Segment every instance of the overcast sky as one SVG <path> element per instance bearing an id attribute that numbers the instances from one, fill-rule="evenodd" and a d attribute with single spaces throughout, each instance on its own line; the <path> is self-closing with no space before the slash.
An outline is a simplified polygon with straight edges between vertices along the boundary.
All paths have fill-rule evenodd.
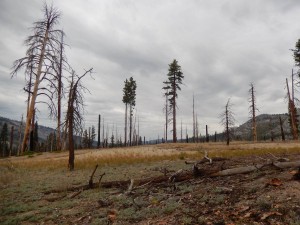
<path id="1" fill-rule="evenodd" d="M 62 15 L 59 26 L 65 31 L 68 47 L 66 53 L 69 62 L 79 75 L 86 69 L 93 68 L 93 78 L 85 77 L 84 83 L 91 93 L 85 93 L 85 126 L 97 125 L 98 114 L 102 115 L 112 130 L 113 124 L 123 136 L 125 107 L 122 101 L 122 89 L 126 78 L 133 76 L 137 83 L 137 93 L 136 108 L 140 123 L 140 134 L 148 139 L 164 135 L 164 101 L 162 87 L 168 71 L 168 64 L 177 59 L 184 75 L 184 84 L 178 98 L 178 138 L 180 138 L 180 121 L 182 120 L 184 134 L 186 127 L 190 136 L 192 132 L 192 96 L 195 95 L 195 109 L 197 113 L 201 134 L 205 133 L 205 124 L 209 126 L 209 133 L 220 132 L 224 129 L 219 124 L 220 120 L 219 115 L 230 97 L 238 125 L 244 123 L 249 117 L 248 91 L 250 82 L 254 82 L 257 94 L 257 104 L 260 113 L 287 113 L 287 104 L 285 100 L 285 78 L 290 77 L 294 62 L 291 50 L 300 36 L 300 0 L 183 0 L 71 0 L 53 0 L 53 5 L 61 11 Z M 26 96 L 22 89 L 25 83 L 23 73 L 11 79 L 10 74 L 13 61 L 24 56 L 26 49 L 23 43 L 27 36 L 31 34 L 30 28 L 34 22 L 43 18 L 42 10 L 43 0 L 0 0 L 0 116 L 19 120 L 26 108 Z M 55 122 L 48 119 L 48 112 L 39 104 L 40 111 L 38 117 L 39 124 L 55 127 Z"/>

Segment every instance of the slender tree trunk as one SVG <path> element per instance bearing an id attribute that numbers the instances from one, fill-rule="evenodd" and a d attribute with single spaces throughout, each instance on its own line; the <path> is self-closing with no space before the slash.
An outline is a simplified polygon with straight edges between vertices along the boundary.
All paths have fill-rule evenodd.
<path id="1" fill-rule="evenodd" d="M 256 109 L 255 102 L 254 87 L 252 83 L 251 86 L 251 90 L 250 88 L 251 94 L 251 101 L 252 117 L 252 133 L 253 141 L 256 142 L 257 140 L 256 122 L 256 117 L 255 113 Z"/>
<path id="2" fill-rule="evenodd" d="M 176 104 L 174 104 L 173 107 L 173 142 L 175 143 L 177 142 L 176 127 Z M 175 96 L 174 98 L 174 103 L 175 101 Z"/>
<path id="3" fill-rule="evenodd" d="M 166 121 L 165 128 L 165 143 L 167 143 L 168 139 L 168 95 L 166 92 L 166 97 L 165 112 Z"/>
<path id="4" fill-rule="evenodd" d="M 182 134 L 183 134 L 182 131 L 183 133 L 182 128 L 182 119 L 181 122 L 181 143 L 182 141 L 182 137 L 183 139 Z"/>
<path id="5" fill-rule="evenodd" d="M 286 81 L 288 94 L 289 108 L 291 127 L 293 138 L 294 140 L 298 140 L 298 129 L 296 125 L 296 119 L 297 121 L 296 114 L 296 109 L 294 104 L 291 98 L 289 90 L 288 82 L 287 78 Z"/>
<path id="6" fill-rule="evenodd" d="M 228 106 L 226 106 L 226 142 L 228 146 L 230 141 L 229 124 L 229 117 Z"/>
<path id="7" fill-rule="evenodd" d="M 58 83 L 58 95 L 57 112 L 57 142 L 56 144 L 57 150 L 61 150 L 61 111 L 62 87 L 62 72 L 63 54 L 63 34 L 62 32 L 60 47 L 60 59 L 59 66 Z"/>
<path id="8" fill-rule="evenodd" d="M 281 116 L 279 116 L 280 125 L 281 131 L 282 141 L 285 141 L 285 136 L 283 128 L 283 124 Z"/>
<path id="9" fill-rule="evenodd" d="M 73 131 L 73 111 L 71 108 L 68 117 L 69 115 L 69 122 L 68 127 L 69 125 L 68 131 L 69 147 L 69 167 L 70 171 L 74 170 L 74 160 L 75 162 L 74 148 Z"/>
<path id="10" fill-rule="evenodd" d="M 208 125 L 206 125 L 206 142 L 209 142 L 208 127 Z"/>
<path id="11" fill-rule="evenodd" d="M 33 118 L 31 122 L 31 126 L 30 137 L 30 151 L 34 151 L 35 150 L 34 147 L 34 139 L 35 123 L 35 109 L 33 113 Z"/>
<path id="12" fill-rule="evenodd" d="M 194 106 L 194 94 L 193 97 L 193 141 L 195 144 L 195 134 L 196 136 L 195 132 L 196 134 L 195 129 L 196 129 L 195 126 L 195 119 Z"/>
<path id="13" fill-rule="evenodd" d="M 14 126 L 11 127 L 10 140 L 10 144 L 9 157 L 11 156 L 13 149 L 13 140 L 14 130 Z"/>
<path id="14" fill-rule="evenodd" d="M 98 120 L 98 140 L 97 147 L 100 148 L 100 139 L 101 125 L 101 115 L 99 115 Z"/>
<path id="15" fill-rule="evenodd" d="M 130 117 L 129 132 L 129 144 L 131 147 L 132 143 L 132 106 L 130 103 Z"/>
<path id="16" fill-rule="evenodd" d="M 125 146 L 127 146 L 127 116 L 128 106 L 126 102 L 125 107 L 125 129 L 124 127 L 125 131 L 124 134 L 125 132 L 124 140 L 125 138 Z"/>
<path id="17" fill-rule="evenodd" d="M 26 123 L 25 127 L 24 136 L 23 140 L 21 153 L 23 153 L 25 150 L 27 146 L 28 142 L 28 138 L 30 130 L 30 126 L 32 121 L 37 96 L 40 79 L 42 71 L 42 69 L 45 53 L 46 44 L 48 39 L 48 30 L 46 30 L 42 45 L 41 52 L 41 54 L 39 58 L 38 67 L 36 75 L 36 79 L 34 85 L 34 87 L 30 103 L 29 111 L 26 119 Z"/>
<path id="18" fill-rule="evenodd" d="M 103 123 L 102 128 L 103 126 L 102 135 L 102 143 L 103 141 L 102 145 L 104 149 L 105 145 L 105 141 L 104 134 L 105 136 L 105 132 L 104 128 L 105 130 L 104 125 L 105 127 L 104 122 L 104 117 L 103 119 Z"/>
<path id="19" fill-rule="evenodd" d="M 23 122 L 23 115 L 22 113 L 21 122 L 19 128 L 19 139 L 17 151 L 17 156 L 21 155 L 20 154 L 22 145 L 21 146 L 22 136 Z"/>

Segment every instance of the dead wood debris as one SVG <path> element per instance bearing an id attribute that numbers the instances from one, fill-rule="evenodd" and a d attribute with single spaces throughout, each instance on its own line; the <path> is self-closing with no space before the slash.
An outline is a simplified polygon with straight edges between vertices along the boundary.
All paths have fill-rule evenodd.
<path id="1" fill-rule="evenodd" d="M 164 175 L 134 180 L 133 179 L 129 180 L 109 181 L 100 183 L 105 173 L 100 176 L 99 182 L 94 183 L 93 178 L 98 167 L 97 164 L 90 177 L 89 183 L 85 185 L 63 189 L 44 192 L 44 194 L 57 193 L 68 191 L 76 192 L 70 196 L 73 198 L 81 193 L 82 191 L 98 187 L 105 188 L 119 188 L 123 190 L 125 194 L 131 194 L 132 191 L 146 186 L 147 185 L 153 185 L 162 183 L 166 183 L 173 184 L 176 182 L 180 182 L 188 180 L 192 180 L 201 177 L 206 178 L 210 178 L 222 176 L 229 176 L 239 174 L 243 174 L 265 169 L 271 167 L 278 169 L 282 169 L 294 167 L 300 167 L 300 161 L 292 161 L 294 162 L 286 161 L 282 162 L 274 161 L 262 164 L 257 164 L 249 166 L 240 167 L 224 169 L 223 164 L 214 166 L 213 162 L 221 161 L 230 160 L 226 158 L 216 157 L 210 158 L 206 157 L 203 159 L 198 161 L 192 162 L 184 162 L 187 164 L 193 163 L 193 167 L 189 170 L 185 170 L 181 169 L 169 176 Z M 197 165 L 205 163 L 206 162 L 210 162 L 209 167 L 199 168 Z M 299 169 L 298 173 L 294 175 L 295 180 L 300 178 L 300 169 Z"/>

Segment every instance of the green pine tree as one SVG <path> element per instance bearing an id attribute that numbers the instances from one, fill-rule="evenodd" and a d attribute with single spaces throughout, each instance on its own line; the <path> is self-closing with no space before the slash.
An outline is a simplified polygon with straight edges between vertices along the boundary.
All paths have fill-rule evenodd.
<path id="1" fill-rule="evenodd" d="M 166 85 L 162 89 L 166 90 L 166 94 L 168 97 L 170 112 L 172 114 L 173 130 L 173 143 L 177 142 L 176 121 L 176 111 L 177 107 L 176 100 L 178 97 L 178 93 L 181 89 L 180 85 L 182 84 L 182 81 L 184 77 L 182 71 L 181 72 L 181 67 L 176 59 L 175 58 L 171 64 L 169 64 L 169 71 L 167 75 L 168 80 L 164 82 L 162 82 Z"/>

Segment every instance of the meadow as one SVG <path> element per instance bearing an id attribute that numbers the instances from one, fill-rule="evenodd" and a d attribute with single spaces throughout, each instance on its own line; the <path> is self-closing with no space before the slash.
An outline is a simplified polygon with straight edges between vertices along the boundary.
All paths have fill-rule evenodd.
<path id="1" fill-rule="evenodd" d="M 247 174 L 216 178 L 202 177 L 176 183 L 163 182 L 155 184 L 151 183 L 142 186 L 134 185 L 132 191 L 128 192 L 127 188 L 96 188 L 85 190 L 69 190 L 73 187 L 77 187 L 87 184 L 95 166 L 99 165 L 94 177 L 94 182 L 105 172 L 101 182 L 133 180 L 164 175 L 169 176 L 180 169 L 188 171 L 193 166 L 185 164 L 185 160 L 197 160 L 202 158 L 206 152 L 209 157 L 225 157 L 229 159 L 224 166 L 233 167 L 241 165 L 250 165 L 268 160 L 273 160 L 274 157 L 283 157 L 292 160 L 300 160 L 300 144 L 296 142 L 265 142 L 261 143 L 233 142 L 230 146 L 220 143 L 182 143 L 107 149 L 93 149 L 79 150 L 75 152 L 75 170 L 71 172 L 67 169 L 68 152 L 37 153 L 30 155 L 0 159 L 0 224 L 7 224 L 250 224 L 300 224 L 300 209 L 299 205 L 300 195 L 299 181 L 291 180 L 296 168 L 287 169 L 279 171 L 271 168 Z M 268 185 L 270 180 L 275 178 L 280 181 L 278 186 Z"/>

